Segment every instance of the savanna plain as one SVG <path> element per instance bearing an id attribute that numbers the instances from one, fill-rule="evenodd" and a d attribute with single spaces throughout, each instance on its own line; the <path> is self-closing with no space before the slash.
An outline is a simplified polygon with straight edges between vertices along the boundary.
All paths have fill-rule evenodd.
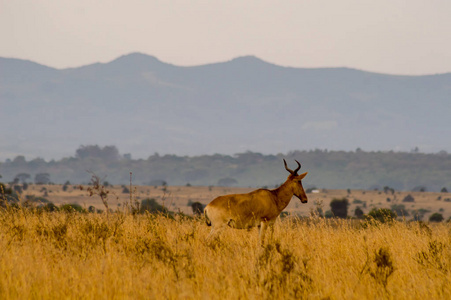
<path id="1" fill-rule="evenodd" d="M 268 235 L 263 245 L 259 244 L 257 227 L 249 231 L 228 229 L 218 239 L 206 242 L 209 230 L 202 217 L 194 217 L 189 203 L 198 202 L 206 204 L 218 195 L 251 191 L 245 188 L 197 187 L 131 187 L 126 194 L 123 186 L 104 187 L 109 191 L 106 199 L 109 211 L 96 190 L 91 196 L 86 187 L 70 186 L 64 190 L 60 185 L 39 186 L 31 185 L 22 196 L 45 194 L 50 201 L 58 205 L 76 203 L 87 209 L 91 206 L 99 209 L 97 213 L 69 211 L 49 211 L 17 205 L 0 208 L 0 298 L 7 299 L 263 299 L 449 299 L 451 295 L 451 224 L 447 222 L 430 223 L 411 221 L 411 217 L 401 217 L 391 223 L 369 220 L 321 218 L 316 212 L 320 206 L 326 211 L 332 198 L 349 198 L 349 216 L 357 205 L 366 205 L 365 214 L 373 207 L 388 207 L 394 203 L 399 203 L 410 193 L 416 200 L 405 204 L 407 208 L 423 209 L 431 213 L 439 211 L 448 219 L 451 208 L 450 203 L 442 201 L 449 193 L 321 190 L 308 194 L 309 203 L 303 205 L 294 197 L 287 209 L 288 215 L 276 222 L 273 233 Z M 133 213 L 133 203 L 146 198 L 153 198 L 175 213 Z"/>

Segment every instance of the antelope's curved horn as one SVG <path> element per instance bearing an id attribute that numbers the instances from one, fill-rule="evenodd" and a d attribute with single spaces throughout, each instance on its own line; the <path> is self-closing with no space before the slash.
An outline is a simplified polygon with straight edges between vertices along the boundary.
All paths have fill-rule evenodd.
<path id="1" fill-rule="evenodd" d="M 297 172 L 301 169 L 301 165 L 296 159 L 295 161 L 297 162 L 298 166 L 293 172 L 294 172 L 294 175 L 297 175 Z"/>
<path id="2" fill-rule="evenodd" d="M 289 169 L 285 160 L 286 159 L 283 159 L 285 167 L 285 168 L 290 174 L 294 175 L 295 173 L 293 170 Z"/>

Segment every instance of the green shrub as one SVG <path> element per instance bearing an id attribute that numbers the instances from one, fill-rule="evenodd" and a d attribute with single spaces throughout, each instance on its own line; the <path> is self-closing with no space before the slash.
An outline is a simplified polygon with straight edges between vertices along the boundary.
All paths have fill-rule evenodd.
<path id="1" fill-rule="evenodd" d="M 50 201 L 44 197 L 39 197 L 32 195 L 26 195 L 25 199 L 30 202 L 37 203 L 49 203 Z"/>
<path id="2" fill-rule="evenodd" d="M 49 212 L 54 212 L 59 211 L 59 209 L 56 205 L 51 202 L 50 202 L 43 204 L 39 206 L 38 205 L 38 210 L 41 210 Z"/>
<path id="3" fill-rule="evenodd" d="M 378 221 L 382 223 L 387 223 L 392 222 L 397 218 L 397 214 L 393 211 L 389 209 L 385 208 L 374 208 L 368 213 L 367 218 L 369 219 L 373 219 Z"/>
<path id="4" fill-rule="evenodd" d="M 325 212 L 324 217 L 327 218 L 333 218 L 334 216 L 332 212 L 332 211 L 329 210 Z"/>
<path id="5" fill-rule="evenodd" d="M 60 211 L 67 212 L 86 212 L 86 211 L 81 205 L 77 204 L 64 204 L 60 206 Z"/>

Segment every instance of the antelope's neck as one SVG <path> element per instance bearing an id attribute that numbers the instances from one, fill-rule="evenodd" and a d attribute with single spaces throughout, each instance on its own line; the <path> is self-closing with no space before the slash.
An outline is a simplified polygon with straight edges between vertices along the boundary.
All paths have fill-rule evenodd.
<path id="1" fill-rule="evenodd" d="M 288 183 L 289 182 L 286 182 L 283 184 L 278 188 L 274 190 L 276 204 L 279 210 L 282 211 L 289 203 L 294 194 L 292 189 Z"/>

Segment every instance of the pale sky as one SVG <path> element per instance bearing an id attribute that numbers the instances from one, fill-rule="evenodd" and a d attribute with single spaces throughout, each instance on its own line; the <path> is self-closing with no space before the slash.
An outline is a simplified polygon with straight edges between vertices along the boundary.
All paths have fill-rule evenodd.
<path id="1" fill-rule="evenodd" d="M 155 56 L 162 61 L 182 66 L 187 66 L 226 61 L 242 55 L 254 55 L 266 61 L 284 66 L 301 67 L 348 67 L 383 73 L 420 75 L 451 72 L 451 0 L 287 0 L 283 1 L 267 0 L 197 0 L 191 1 L 153 0 L 0 0 L 0 57 L 27 59 L 56 68 L 76 67 L 97 62 L 107 62 L 127 53 L 139 52 Z"/>

